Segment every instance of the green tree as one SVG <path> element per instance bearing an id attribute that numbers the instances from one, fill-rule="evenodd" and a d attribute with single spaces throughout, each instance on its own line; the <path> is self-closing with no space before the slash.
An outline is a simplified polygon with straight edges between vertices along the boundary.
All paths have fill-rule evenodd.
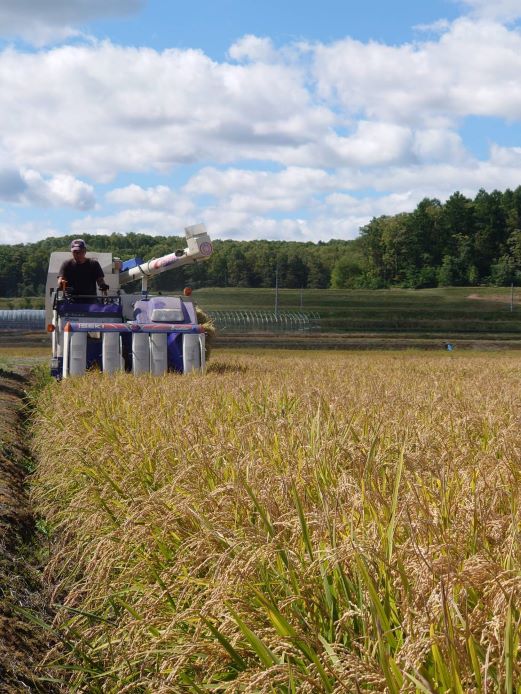
<path id="1" fill-rule="evenodd" d="M 331 287 L 336 289 L 347 288 L 355 288 L 357 285 L 357 281 L 363 273 L 363 268 L 358 260 L 350 254 L 345 254 L 339 258 L 332 269 L 331 278 Z"/>
<path id="2" fill-rule="evenodd" d="M 317 289 L 326 288 L 330 286 L 330 280 L 331 272 L 327 265 L 318 257 L 310 255 L 308 262 L 308 280 L 307 287 Z"/>
<path id="3" fill-rule="evenodd" d="M 501 249 L 507 238 L 507 232 L 506 217 L 502 202 L 502 195 L 498 190 L 488 194 L 485 190 L 481 189 L 475 198 L 474 205 L 476 224 L 476 231 L 474 243 L 475 253 L 475 264 L 478 269 L 480 277 L 485 277 L 489 273 L 491 264 L 501 253 Z"/>

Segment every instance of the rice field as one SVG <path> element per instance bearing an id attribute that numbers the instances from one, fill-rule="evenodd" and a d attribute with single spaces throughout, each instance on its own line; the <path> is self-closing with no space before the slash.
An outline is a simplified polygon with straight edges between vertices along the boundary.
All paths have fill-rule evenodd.
<path id="1" fill-rule="evenodd" d="M 516 354 L 267 352 L 247 354 L 217 351 L 205 376 L 129 377 L 94 374 L 47 387 L 41 394 L 33 426 L 33 446 L 38 465 L 32 492 L 51 550 L 46 577 L 57 609 L 57 645 L 41 670 L 69 692 L 267 692 L 391 692 L 521 692 L 520 614 L 521 596 L 521 363 Z"/>

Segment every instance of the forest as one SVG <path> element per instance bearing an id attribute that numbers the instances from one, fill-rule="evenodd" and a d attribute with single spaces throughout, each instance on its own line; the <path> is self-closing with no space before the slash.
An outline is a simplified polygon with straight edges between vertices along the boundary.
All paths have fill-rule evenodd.
<path id="1" fill-rule="evenodd" d="M 194 287 L 274 287 L 277 280 L 280 288 L 384 288 L 388 287 L 419 288 L 443 286 L 506 285 L 521 285 L 521 186 L 513 190 L 487 192 L 482 188 L 472 200 L 456 191 L 443 203 L 436 199 L 423 198 L 414 211 L 374 218 L 362 228 L 356 240 L 333 240 L 321 242 L 215 240 L 213 254 L 207 262 L 185 267 L 176 272 L 162 274 L 153 279 L 152 288 L 156 290 L 176 290 L 188 285 Z M 43 296 L 49 255 L 53 251 L 69 249 L 70 236 L 52 237 L 33 243 L 0 246 L 0 297 Z M 138 257 L 146 260 L 166 254 L 185 245 L 184 238 L 131 233 L 104 235 L 83 235 L 90 251 L 109 252 L 123 259 Z"/>

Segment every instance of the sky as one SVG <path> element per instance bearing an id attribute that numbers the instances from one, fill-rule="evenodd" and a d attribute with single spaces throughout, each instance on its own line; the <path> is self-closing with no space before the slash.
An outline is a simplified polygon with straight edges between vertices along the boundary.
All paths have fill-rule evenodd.
<path id="1" fill-rule="evenodd" d="M 363 0 L 190 0 L 0 0 L 0 243 L 27 243 L 51 236 L 120 233 L 180 235 L 185 226 L 203 221 L 213 239 L 313 241 L 356 238 L 361 227 L 374 217 L 412 210 L 424 197 L 446 200 L 455 190 L 473 198 L 480 188 L 503 190 L 521 185 L 521 0 Z"/>

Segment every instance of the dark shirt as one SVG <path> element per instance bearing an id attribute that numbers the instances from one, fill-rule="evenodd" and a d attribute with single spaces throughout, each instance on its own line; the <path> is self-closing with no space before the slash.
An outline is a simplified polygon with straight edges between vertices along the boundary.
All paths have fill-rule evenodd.
<path id="1" fill-rule="evenodd" d="M 96 295 L 97 284 L 96 280 L 104 277 L 103 271 L 98 261 L 88 258 L 86 258 L 84 263 L 77 263 L 73 258 L 64 262 L 61 267 L 59 273 L 59 277 L 63 277 L 67 282 L 69 291 L 74 295 Z"/>

